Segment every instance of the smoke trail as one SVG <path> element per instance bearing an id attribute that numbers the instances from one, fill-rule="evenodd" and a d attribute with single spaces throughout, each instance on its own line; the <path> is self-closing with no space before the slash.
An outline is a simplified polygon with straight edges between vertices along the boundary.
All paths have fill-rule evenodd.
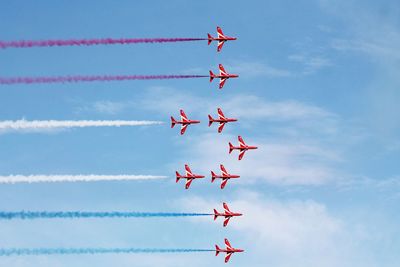
<path id="1" fill-rule="evenodd" d="M 140 180 L 144 180 L 163 179 L 168 177 L 166 176 L 142 175 L 96 175 L 93 174 L 89 175 L 26 175 L 18 175 L 0 176 L 0 184 L 28 183 L 51 182 L 84 182 L 105 181 Z"/>
<path id="2" fill-rule="evenodd" d="M 151 43 L 157 43 L 180 42 L 188 42 L 193 41 L 208 40 L 205 38 L 138 38 L 122 38 L 118 39 L 106 38 L 101 39 L 88 39 L 66 40 L 37 40 L 39 41 L 32 40 L 10 41 L 0 41 L 0 48 L 4 49 L 7 48 L 20 48 L 41 47 L 64 46 L 83 46 L 102 45 L 125 44 Z"/>
<path id="3" fill-rule="evenodd" d="M 78 254 L 117 254 L 146 253 L 179 253 L 202 252 L 207 252 L 216 251 L 209 249 L 168 249 L 146 248 L 36 248 L 32 249 L 26 248 L 11 248 L 9 249 L 0 249 L 0 256 L 14 256 L 37 255 L 52 255 L 59 254 L 57 255 Z"/>
<path id="4" fill-rule="evenodd" d="M 23 120 L 19 120 L 15 121 L 0 121 L 0 130 L 23 130 L 28 129 L 35 130 L 57 128 L 65 128 L 88 127 L 106 127 L 135 126 L 139 126 L 158 125 L 164 122 L 158 121 L 145 121 L 123 120 L 79 120 L 75 121 L 71 120 L 62 121 L 52 120 L 46 120 L 42 121 L 38 120 L 31 121 Z"/>
<path id="5" fill-rule="evenodd" d="M 14 219 L 40 219 L 65 218 L 69 219 L 80 218 L 139 218 L 162 217 L 184 217 L 205 216 L 209 216 L 214 214 L 200 213 L 175 213 L 153 212 L 82 212 L 74 211 L 64 212 L 60 211 L 56 212 L 38 211 L 21 211 L 19 212 L 0 212 L 0 219 L 5 219 L 9 220 Z"/>
<path id="6" fill-rule="evenodd" d="M 44 77 L 16 77 L 8 78 L 0 77 L 0 85 L 22 84 L 45 83 L 66 83 L 83 82 L 106 81 L 114 81 L 137 80 L 144 80 L 167 79 L 178 79 L 199 78 L 210 77 L 206 75 L 114 75 L 103 75 L 85 76 L 79 75 L 77 76 L 66 76 Z"/>

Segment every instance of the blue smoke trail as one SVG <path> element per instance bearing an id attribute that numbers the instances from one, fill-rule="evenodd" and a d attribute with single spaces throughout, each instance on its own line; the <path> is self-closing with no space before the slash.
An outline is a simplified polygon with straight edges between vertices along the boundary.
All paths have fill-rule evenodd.
<path id="1" fill-rule="evenodd" d="M 58 211 L 54 212 L 40 211 L 22 211 L 18 212 L 0 212 L 0 219 L 5 219 L 9 220 L 14 219 L 26 219 L 61 218 L 67 218 L 71 219 L 76 218 L 138 218 L 161 217 L 184 217 L 205 216 L 209 216 L 214 214 L 200 213 L 173 213 L 153 212 L 155 213 L 147 212 L 80 212 L 74 211 L 64 212 Z"/>
<path id="2" fill-rule="evenodd" d="M 9 249 L 0 249 L 0 256 L 14 256 L 37 255 L 52 255 L 85 254 L 120 254 L 143 253 L 179 253 L 202 252 L 210 252 L 216 250 L 208 249 L 167 249 L 145 248 L 36 248 L 32 249 L 26 248 L 11 248 Z"/>

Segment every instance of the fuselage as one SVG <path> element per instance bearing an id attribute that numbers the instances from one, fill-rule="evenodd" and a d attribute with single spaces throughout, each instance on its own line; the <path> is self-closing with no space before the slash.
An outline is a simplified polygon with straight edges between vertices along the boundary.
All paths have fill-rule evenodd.
<path id="1" fill-rule="evenodd" d="M 243 151 L 244 150 L 251 150 L 258 149 L 258 147 L 256 146 L 239 146 L 237 147 L 233 146 L 232 149 L 237 150 Z"/>
<path id="2" fill-rule="evenodd" d="M 193 124 L 197 124 L 201 122 L 198 120 L 189 120 L 187 121 L 177 121 L 174 123 L 179 124 L 186 125 Z"/>
<path id="3" fill-rule="evenodd" d="M 223 79 L 236 78 L 240 76 L 236 74 L 218 74 L 213 76 L 214 78 L 218 78 Z"/>
<path id="4" fill-rule="evenodd" d="M 226 212 L 224 213 L 217 213 L 214 215 L 218 216 L 222 216 L 226 218 L 241 216 L 243 215 L 240 213 L 232 213 L 234 212 L 230 213 L 226 213 Z"/>
<path id="5" fill-rule="evenodd" d="M 231 253 L 240 252 L 244 252 L 244 251 L 243 249 L 239 249 L 233 248 L 231 249 L 220 249 L 216 250 L 216 251 L 224 253 Z"/>
<path id="6" fill-rule="evenodd" d="M 235 37 L 211 37 L 212 38 L 208 38 L 208 40 L 217 41 L 223 41 L 221 42 L 230 41 L 237 40 L 237 38 Z"/>
<path id="7" fill-rule="evenodd" d="M 205 178 L 205 176 L 203 175 L 193 175 L 191 176 L 186 175 L 182 176 L 178 176 L 178 178 L 189 179 L 194 179 Z"/>
<path id="8" fill-rule="evenodd" d="M 236 119 L 231 118 L 228 118 L 224 119 L 214 119 L 210 121 L 214 122 L 223 123 L 231 122 L 235 122 L 238 120 Z"/>
<path id="9" fill-rule="evenodd" d="M 240 176 L 238 175 L 232 175 L 230 174 L 225 176 L 223 175 L 217 175 L 213 176 L 213 178 L 228 179 L 236 178 L 240 178 Z"/>

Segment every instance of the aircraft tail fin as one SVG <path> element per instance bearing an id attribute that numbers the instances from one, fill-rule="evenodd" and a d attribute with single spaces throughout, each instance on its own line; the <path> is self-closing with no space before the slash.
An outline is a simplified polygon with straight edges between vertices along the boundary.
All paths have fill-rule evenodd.
<path id="1" fill-rule="evenodd" d="M 172 128 L 176 125 L 177 121 L 175 120 L 173 116 L 171 116 L 171 128 Z"/>
<path id="2" fill-rule="evenodd" d="M 220 252 L 220 249 L 218 245 L 215 245 L 216 253 L 216 255 L 217 257 Z"/>
<path id="3" fill-rule="evenodd" d="M 211 178 L 212 176 L 211 182 L 214 182 L 216 178 L 216 174 L 212 171 L 211 172 Z"/>
<path id="4" fill-rule="evenodd" d="M 181 176 L 177 170 L 176 172 L 176 183 L 178 183 L 181 177 Z"/>
<path id="5" fill-rule="evenodd" d="M 214 220 L 216 220 L 218 216 L 219 215 L 217 210 L 215 208 L 214 211 Z"/>
<path id="6" fill-rule="evenodd" d="M 211 70 L 209 71 L 210 77 L 210 82 L 212 82 L 215 76 L 213 72 Z"/>
<path id="7" fill-rule="evenodd" d="M 233 150 L 234 149 L 233 145 L 229 142 L 229 152 L 230 154 Z"/>
<path id="8" fill-rule="evenodd" d="M 207 36 L 208 34 L 208 45 L 210 45 L 212 41 L 212 37 L 208 32 Z"/>
<path id="9" fill-rule="evenodd" d="M 213 119 L 211 115 L 208 115 L 209 121 L 208 126 L 210 127 L 212 125 L 213 121 Z"/>

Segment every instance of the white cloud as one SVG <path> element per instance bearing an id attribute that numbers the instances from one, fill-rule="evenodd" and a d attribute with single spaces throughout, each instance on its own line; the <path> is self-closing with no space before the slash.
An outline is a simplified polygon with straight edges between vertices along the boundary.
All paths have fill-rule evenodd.
<path id="1" fill-rule="evenodd" d="M 369 64 L 370 70 L 368 74 L 363 77 L 363 81 L 366 86 L 363 91 L 362 97 L 366 98 L 365 110 L 361 110 L 362 115 L 369 132 L 375 136 L 384 147 L 388 147 L 398 139 L 400 128 L 400 120 L 397 118 L 400 113 L 400 106 L 398 104 L 400 97 L 400 92 L 398 89 L 400 85 L 400 73 L 399 69 L 400 51 L 400 32 L 398 22 L 398 16 L 399 6 L 396 1 L 390 3 L 378 1 L 368 4 L 351 1 L 335 1 L 321 0 L 319 1 L 323 11 L 333 16 L 346 26 L 345 30 L 342 34 L 332 41 L 331 48 L 339 52 L 345 53 L 346 57 L 357 55 L 357 60 L 354 60 L 354 64 Z M 360 58 L 364 60 L 363 62 L 357 62 Z M 357 16 L 354 15 L 354 10 L 357 10 Z"/>
<path id="2" fill-rule="evenodd" d="M 146 109 L 162 111 L 163 112 L 176 112 L 180 108 L 184 108 L 191 112 L 200 113 L 204 116 L 204 113 L 211 112 L 215 113 L 216 107 L 220 107 L 225 111 L 231 113 L 230 116 L 237 116 L 241 118 L 256 120 L 266 119 L 276 121 L 299 120 L 306 120 L 337 119 L 336 115 L 319 107 L 294 100 L 274 101 L 268 101 L 255 95 L 241 94 L 237 95 L 225 100 L 222 105 L 219 99 L 210 99 L 187 94 L 183 95 L 178 91 L 171 88 L 161 87 L 152 87 L 147 95 L 142 101 Z"/>
<path id="3" fill-rule="evenodd" d="M 232 218 L 227 227 L 243 238 L 242 243 L 232 240 L 233 246 L 244 248 L 247 252 L 245 264 L 252 266 L 264 266 L 268 265 L 281 266 L 377 266 L 375 261 L 360 261 L 360 255 L 365 255 L 364 247 L 356 245 L 367 241 L 371 242 L 376 241 L 374 235 L 368 234 L 368 228 L 363 222 L 354 227 L 348 221 L 338 218 L 331 214 L 325 205 L 312 200 L 280 200 L 263 196 L 251 191 L 241 191 L 229 204 L 231 210 L 244 213 L 242 217 Z M 195 196 L 176 201 L 177 204 L 187 210 L 208 210 L 212 207 L 220 207 L 221 203 L 217 200 Z M 192 218 L 193 222 L 208 220 L 210 218 Z M 235 260 L 240 260 L 239 254 Z"/>
<path id="4" fill-rule="evenodd" d="M 265 63 L 257 62 L 246 61 L 240 62 L 233 62 L 232 64 L 226 65 L 226 69 L 230 72 L 234 73 L 238 73 L 241 77 L 248 78 L 261 77 L 280 78 L 291 77 L 295 77 L 312 74 L 316 72 L 321 69 L 325 68 L 332 65 L 329 59 L 321 56 L 310 55 L 300 54 L 292 55 L 288 57 L 289 62 L 286 62 L 286 65 L 294 62 L 300 64 L 300 71 L 298 66 L 293 66 L 295 67 L 290 69 L 286 68 L 277 68 Z"/>
<path id="5" fill-rule="evenodd" d="M 374 178 L 363 176 L 352 177 L 348 179 L 339 181 L 338 186 L 341 190 L 370 190 L 375 193 L 379 192 L 378 193 L 382 195 L 382 199 L 396 199 L 400 196 L 399 192 L 400 186 L 400 177 L 398 174 L 397 176 L 387 177 Z"/>
<path id="6" fill-rule="evenodd" d="M 82 103 L 81 101 L 73 100 L 73 103 L 78 106 L 75 108 L 75 112 L 79 114 L 94 113 L 109 115 L 116 115 L 121 113 L 131 106 L 134 106 L 134 102 L 124 101 L 111 101 L 107 100 L 101 101 L 103 100 L 92 102 L 94 103 Z"/>
<path id="7" fill-rule="evenodd" d="M 93 109 L 99 113 L 111 114 L 112 115 L 116 114 L 120 112 L 124 109 L 126 105 L 124 103 L 107 101 L 98 101 L 93 104 Z"/>
<path id="8" fill-rule="evenodd" d="M 351 51 L 356 51 L 366 53 L 370 55 L 375 57 L 375 59 L 382 58 L 393 60 L 393 59 L 398 60 L 400 59 L 400 52 L 398 49 L 398 45 L 400 45 L 400 36 L 396 37 L 395 43 L 390 43 L 383 40 L 376 40 L 360 39 L 356 40 L 336 39 L 332 41 L 332 48 L 342 52 Z M 392 35 L 389 32 L 388 35 Z"/>
<path id="9" fill-rule="evenodd" d="M 209 105 L 210 100 L 204 98 L 191 95 L 187 93 L 183 94 L 179 91 L 172 88 L 159 86 L 157 87 L 152 87 L 148 89 L 148 92 L 142 100 L 140 106 L 148 110 L 156 111 L 161 112 L 168 115 L 172 115 L 176 113 L 179 113 L 179 109 L 183 109 L 189 114 L 193 112 L 197 112 L 202 109 L 202 107 Z"/>
<path id="10" fill-rule="evenodd" d="M 330 60 L 324 57 L 320 56 L 313 56 L 307 55 L 303 53 L 304 54 L 297 54 L 289 55 L 288 58 L 291 61 L 299 63 L 303 65 L 303 69 L 302 73 L 305 74 L 311 74 L 321 69 L 331 66 L 332 64 Z"/>
<path id="11" fill-rule="evenodd" d="M 243 136 L 246 142 L 250 145 L 257 145 L 260 149 L 253 151 L 247 151 L 242 161 L 237 160 L 238 155 L 235 150 L 230 156 L 228 153 L 228 143 L 229 141 L 237 145 L 237 135 L 225 134 L 216 138 L 214 134 L 206 134 L 199 137 L 193 145 L 184 152 L 182 159 L 190 159 L 190 163 L 203 173 L 209 173 L 210 168 L 216 170 L 220 163 L 224 163 L 229 172 L 241 175 L 242 178 L 236 181 L 232 181 L 228 186 L 237 186 L 236 183 L 258 183 L 262 181 L 279 185 L 317 185 L 326 183 L 334 180 L 337 175 L 330 165 L 330 161 L 339 161 L 341 157 L 334 152 L 323 149 L 316 145 L 306 145 L 299 142 L 285 142 L 282 140 L 265 140 Z M 184 163 L 182 160 L 177 165 Z"/>
<path id="12" fill-rule="evenodd" d="M 256 62 L 239 62 L 229 65 L 227 65 L 227 69 L 228 71 L 233 73 L 237 73 L 242 77 L 250 78 L 262 76 L 271 77 L 288 77 L 293 75 L 290 71 L 273 67 L 268 65 L 264 63 Z"/>
<path id="13" fill-rule="evenodd" d="M 334 118 L 334 114 L 326 111 L 316 106 L 311 105 L 294 100 L 276 101 L 266 101 L 263 99 L 255 96 L 247 95 L 239 95 L 230 99 L 225 102 L 224 106 L 242 118 L 251 119 L 267 119 L 276 121 L 299 120 L 315 119 Z"/>
<path id="14" fill-rule="evenodd" d="M 244 178 L 241 182 L 254 183 L 259 180 L 279 185 L 320 185 L 335 180 L 337 174 L 332 166 L 342 160 L 337 148 L 333 149 L 321 144 L 320 140 L 336 135 L 338 131 L 338 116 L 319 107 L 296 101 L 267 101 L 256 96 L 238 95 L 225 101 L 222 107 L 226 116 L 238 118 L 240 122 L 227 125 L 222 135 L 216 135 L 213 128 L 213 133 L 201 133 L 183 153 L 182 157 L 186 162 L 189 158 L 193 166 L 203 172 L 209 172 L 211 168 L 216 168 L 219 163 L 225 163 L 230 171 L 237 172 Z M 207 113 L 215 114 L 218 100 L 211 100 L 186 94 L 182 96 L 175 91 L 164 88 L 156 88 L 143 100 L 147 108 L 172 114 L 176 114 L 179 108 L 184 108 L 188 115 L 194 119 L 205 117 Z M 236 151 L 228 156 L 228 142 L 237 143 L 237 135 L 230 134 L 234 131 L 239 134 L 238 129 L 244 129 L 252 133 L 249 137 L 243 132 L 243 137 L 247 143 L 257 145 L 260 149 L 253 151 L 248 151 L 242 161 L 238 162 Z M 259 138 L 257 129 L 259 124 L 265 125 L 270 137 Z M 185 161 L 179 160 L 174 166 L 179 166 Z M 182 103 L 192 103 L 183 107 Z"/>

